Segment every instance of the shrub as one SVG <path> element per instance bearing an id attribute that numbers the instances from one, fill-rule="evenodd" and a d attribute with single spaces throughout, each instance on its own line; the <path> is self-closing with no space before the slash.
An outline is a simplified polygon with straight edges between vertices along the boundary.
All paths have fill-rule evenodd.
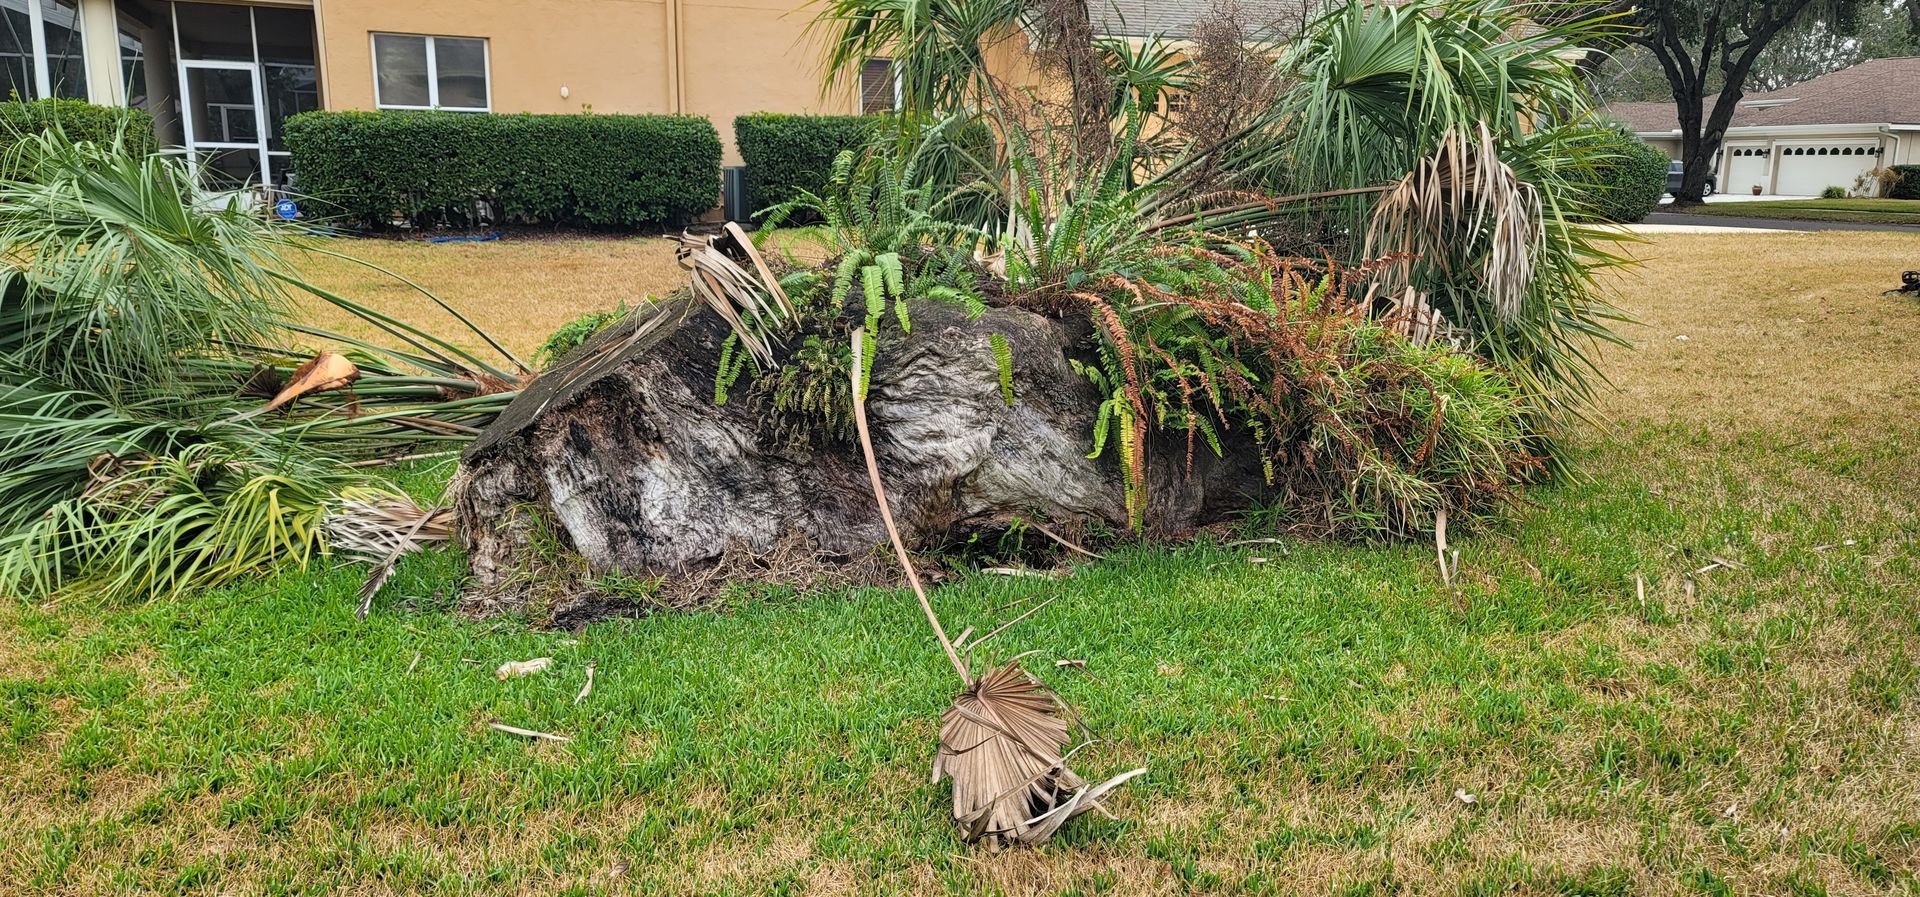
<path id="1" fill-rule="evenodd" d="M 1825 199 L 1843 199 L 1847 198 L 1848 194 L 1845 188 L 1837 185 L 1829 185 L 1820 193 L 1820 198 Z"/>
<path id="2" fill-rule="evenodd" d="M 122 135 L 127 150 L 136 155 L 144 155 L 157 150 L 153 119 L 147 112 L 137 109 L 96 105 L 73 99 L 45 99 L 45 100 L 0 102 L 0 154 L 10 150 L 21 135 L 43 132 L 57 125 L 74 142 L 111 143 L 116 135 Z"/>
<path id="3" fill-rule="evenodd" d="M 1156 253 L 1145 278 L 1131 282 L 1117 276 L 1073 295 L 1086 299 L 1097 339 L 1098 364 L 1072 364 L 1107 396 L 1095 420 L 1092 455 L 1114 446 L 1128 472 L 1129 500 L 1137 520 L 1148 491 L 1143 467 L 1149 431 L 1159 431 L 1169 451 L 1185 451 L 1189 469 L 1198 453 L 1250 452 L 1257 458 L 1288 523 L 1339 536 L 1400 539 L 1433 529 L 1442 511 L 1460 521 L 1484 514 L 1515 495 L 1519 484 L 1537 474 L 1543 461 L 1531 450 L 1529 416 L 1519 387 L 1511 378 L 1480 359 L 1437 342 L 1420 343 L 1362 312 L 1367 278 L 1361 271 L 1278 254 L 1256 239 L 1213 247 L 1170 247 Z"/>
<path id="4" fill-rule="evenodd" d="M 1890 167 L 1895 176 L 1884 193 L 1887 198 L 1900 199 L 1920 199 L 1920 165 L 1897 165 Z"/>
<path id="5" fill-rule="evenodd" d="M 1622 130 L 1605 131 L 1605 141 L 1599 148 L 1599 154 L 1593 163 L 1590 177 L 1594 188 L 1589 199 L 1590 217 L 1624 223 L 1640 222 L 1657 206 L 1666 189 L 1666 175 L 1670 160 L 1665 153 Z"/>
<path id="6" fill-rule="evenodd" d="M 548 367 L 585 343 L 594 335 L 623 318 L 630 311 L 624 301 L 616 309 L 588 312 L 577 317 L 560 326 L 537 348 L 534 357 L 535 363 L 543 368 Z"/>
<path id="7" fill-rule="evenodd" d="M 468 226 L 486 219 L 523 224 L 616 227 L 676 224 L 715 206 L 719 193 L 720 141 L 711 123 L 702 117 L 657 115 L 504 115 L 439 112 L 320 112 L 295 115 L 284 126 L 298 189 L 365 227 L 384 227 L 397 217 L 418 226 Z"/>
<path id="8" fill-rule="evenodd" d="M 736 142 L 745 166 L 750 208 L 756 212 L 794 200 L 804 191 L 825 195 L 835 158 L 843 151 L 860 149 L 877 119 L 869 116 L 754 113 L 737 117 L 733 123 Z"/>

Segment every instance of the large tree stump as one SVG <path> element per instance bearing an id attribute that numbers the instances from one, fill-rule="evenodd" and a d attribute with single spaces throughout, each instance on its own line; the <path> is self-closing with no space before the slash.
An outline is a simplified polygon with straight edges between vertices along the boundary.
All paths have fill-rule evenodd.
<path id="1" fill-rule="evenodd" d="M 659 318 L 637 315 L 601 334 L 536 380 L 466 452 L 454 499 L 473 577 L 465 608 L 475 614 L 519 609 L 515 580 L 536 569 L 537 535 L 550 532 L 593 571 L 678 577 L 710 569 L 725 557 L 753 556 L 800 544 L 828 565 L 871 558 L 886 541 L 857 444 L 797 450 L 768 444 L 747 402 L 713 403 L 713 382 L 726 324 L 684 295 L 662 302 Z M 1128 523 L 1117 449 L 1097 461 L 1086 458 L 1100 394 L 1067 363 L 1089 349 L 1087 329 L 1015 308 L 992 308 L 976 320 L 945 302 L 915 302 L 911 335 L 891 334 L 874 366 L 868 404 L 876 455 L 904 536 L 910 544 L 1007 525 L 1016 517 L 1124 531 Z M 1183 441 L 1149 454 L 1149 532 L 1165 535 L 1221 520 L 1263 490 L 1257 467 L 1228 465 L 1202 449 L 1189 476 Z M 988 339 L 1002 333 L 1012 348 L 1016 402 L 1006 404 Z M 595 613 L 588 607 L 559 610 L 569 618 Z"/>

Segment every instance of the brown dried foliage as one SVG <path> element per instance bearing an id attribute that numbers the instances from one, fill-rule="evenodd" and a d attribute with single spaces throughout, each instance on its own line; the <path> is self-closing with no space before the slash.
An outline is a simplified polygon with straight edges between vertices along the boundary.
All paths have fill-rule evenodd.
<path id="1" fill-rule="evenodd" d="M 1191 36 L 1194 47 L 1189 75 L 1188 100 L 1184 110 L 1175 115 L 1173 124 L 1191 140 L 1196 149 L 1210 149 L 1228 141 L 1272 107 L 1280 86 L 1277 69 L 1265 49 L 1274 40 L 1299 29 L 1299 20 L 1265 23 L 1256 22 L 1237 0 L 1217 0 L 1206 15 L 1195 23 Z M 1201 194 L 1220 189 L 1226 177 L 1213 153 L 1197 163 L 1189 177 L 1192 191 Z"/>
<path id="2" fill-rule="evenodd" d="M 1105 64 L 1095 45 L 1095 36 L 1087 0 L 1038 0 L 1032 20 L 1036 26 L 1036 58 L 1043 68 L 1064 76 L 1071 89 L 1070 120 L 1073 134 L 1072 147 L 1079 159 L 1094 162 L 1105 161 L 1114 148 L 1109 109 L 1114 88 Z"/>

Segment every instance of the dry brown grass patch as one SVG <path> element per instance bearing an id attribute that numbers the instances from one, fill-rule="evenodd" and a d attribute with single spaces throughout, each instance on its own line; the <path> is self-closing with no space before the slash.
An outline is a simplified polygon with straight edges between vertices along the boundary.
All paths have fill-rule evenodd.
<path id="1" fill-rule="evenodd" d="M 376 264 L 412 280 L 439 296 L 525 360 L 560 325 L 586 313 L 639 304 L 649 295 L 664 295 L 685 284 L 685 273 L 674 259 L 672 239 L 648 236 L 565 239 L 519 238 L 511 236 L 495 242 L 435 244 L 412 240 L 317 240 L 315 245 Z M 295 254 L 290 260 L 317 285 L 416 324 L 474 351 L 486 350 L 485 344 L 409 287 L 377 271 L 319 253 Z M 314 298 L 301 301 L 315 325 L 363 338 L 380 338 L 378 331 Z"/>

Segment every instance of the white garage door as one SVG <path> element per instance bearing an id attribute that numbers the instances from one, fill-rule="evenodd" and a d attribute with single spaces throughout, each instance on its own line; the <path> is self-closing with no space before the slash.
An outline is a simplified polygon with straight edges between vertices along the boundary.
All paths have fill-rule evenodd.
<path id="1" fill-rule="evenodd" d="M 1818 195 L 1829 186 L 1837 186 L 1852 191 L 1856 178 L 1876 167 L 1878 161 L 1873 144 L 1835 144 L 1782 145 L 1778 150 L 1779 175 L 1774 192 L 1785 195 Z"/>
<path id="2" fill-rule="evenodd" d="M 1745 195 L 1750 193 L 1753 185 L 1759 184 L 1764 191 L 1766 183 L 1766 147 L 1735 147 L 1730 150 L 1730 167 L 1727 175 L 1719 179 L 1718 189 L 1722 192 Z"/>

